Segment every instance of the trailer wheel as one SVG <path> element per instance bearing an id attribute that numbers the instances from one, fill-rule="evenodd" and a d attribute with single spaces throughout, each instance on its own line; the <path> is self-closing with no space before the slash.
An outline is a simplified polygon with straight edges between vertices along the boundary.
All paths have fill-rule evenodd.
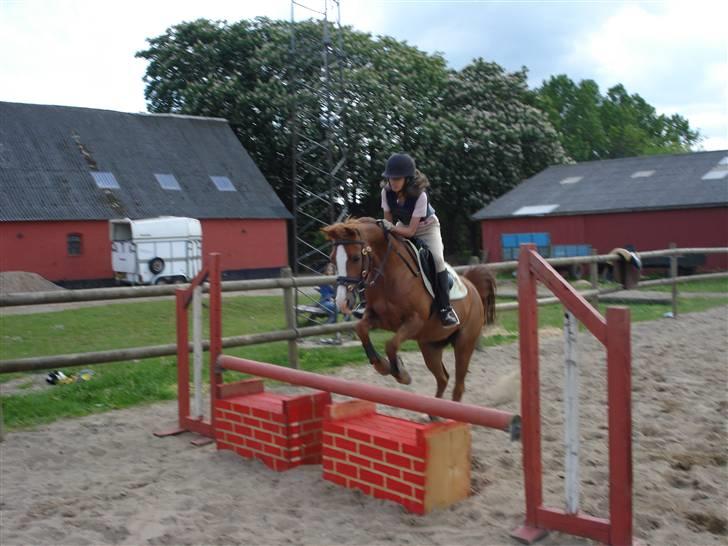
<path id="1" fill-rule="evenodd" d="M 161 273 L 164 269 L 165 265 L 163 259 L 157 257 L 149 261 L 148 266 L 150 271 L 155 275 Z"/>

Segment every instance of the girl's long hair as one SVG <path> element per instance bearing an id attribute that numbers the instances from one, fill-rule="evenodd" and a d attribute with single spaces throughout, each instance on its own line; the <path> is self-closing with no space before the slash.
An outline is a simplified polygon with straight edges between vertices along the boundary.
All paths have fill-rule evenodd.
<path id="1" fill-rule="evenodd" d="M 407 197 L 418 197 L 425 190 L 430 187 L 430 183 L 426 175 L 417 169 L 416 168 L 414 176 L 405 178 L 405 183 L 403 189 Z M 390 181 L 384 179 L 381 184 L 382 187 L 386 187 Z"/>

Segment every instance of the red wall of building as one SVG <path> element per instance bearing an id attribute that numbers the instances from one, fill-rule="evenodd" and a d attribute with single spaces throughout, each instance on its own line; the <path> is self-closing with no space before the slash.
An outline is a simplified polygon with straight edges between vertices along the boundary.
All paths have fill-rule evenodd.
<path id="1" fill-rule="evenodd" d="M 502 261 L 500 234 L 509 233 L 550 232 L 551 244 L 589 244 L 600 253 L 607 253 L 617 247 L 632 245 L 638 251 L 665 249 L 673 242 L 679 247 L 728 247 L 728 207 L 663 211 L 641 211 L 637 212 L 537 218 L 513 218 L 486 220 L 481 222 L 483 250 L 487 252 L 489 262 Z M 728 257 L 724 254 L 707 256 L 706 268 L 728 268 Z"/>
<path id="2" fill-rule="evenodd" d="M 25 271 L 37 273 L 49 280 L 56 281 L 112 278 L 108 221 L 60 221 L 58 222 L 0 222 L 0 271 Z M 67 236 L 72 233 L 82 234 L 82 254 L 77 256 L 68 256 Z"/>
<path id="3" fill-rule="evenodd" d="M 64 222 L 0 222 L 0 271 L 22 271 L 35 272 L 52 281 L 112 279 L 111 254 L 107 221 L 68 221 Z M 285 220 L 203 220 L 203 252 L 207 255 L 211 252 L 222 253 L 222 270 L 279 268 L 287 265 L 287 240 Z M 72 233 L 82 234 L 82 254 L 78 256 L 68 256 L 67 236 Z"/>
<path id="4" fill-rule="evenodd" d="M 287 248 L 286 220 L 268 219 L 262 220 L 202 220 L 203 242 L 203 251 L 206 256 L 213 252 L 221 252 L 221 266 L 223 270 L 231 270 L 269 268 L 280 268 L 288 265 Z"/>

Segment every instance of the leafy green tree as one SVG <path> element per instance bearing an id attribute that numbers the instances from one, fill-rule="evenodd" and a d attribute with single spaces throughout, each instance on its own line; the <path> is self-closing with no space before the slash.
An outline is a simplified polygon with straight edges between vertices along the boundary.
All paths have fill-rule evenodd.
<path id="1" fill-rule="evenodd" d="M 578 85 L 565 75 L 556 75 L 545 82 L 538 90 L 540 104 L 559 133 L 564 148 L 571 157 L 578 161 L 584 161 L 643 155 L 688 152 L 700 139 L 699 133 L 691 129 L 686 119 L 676 114 L 669 116 L 657 114 L 655 109 L 637 94 L 630 95 L 621 84 L 608 89 L 606 96 L 602 96 L 597 85 L 593 80 L 583 80 Z"/>
<path id="2" fill-rule="evenodd" d="M 347 175 L 351 182 L 340 187 L 352 214 L 378 216 L 381 172 L 388 155 L 398 150 L 411 153 L 433 182 L 433 201 L 442 220 L 448 253 L 471 252 L 477 248 L 478 227 L 470 222 L 469 215 L 525 178 L 552 164 L 567 160 L 555 131 L 538 106 L 537 95 L 527 89 L 525 69 L 509 75 L 499 65 L 478 59 L 460 71 L 449 70 L 444 59 L 388 37 L 375 38 L 347 27 L 343 29 L 344 64 L 338 65 L 346 85 L 342 95 L 324 97 L 311 90 L 320 87 L 322 71 L 320 57 L 305 54 L 294 58 L 290 54 L 291 23 L 260 18 L 232 23 L 199 20 L 180 24 L 149 40 L 149 48 L 136 54 L 148 61 L 145 95 L 150 111 L 224 117 L 283 201 L 291 206 L 291 130 L 295 103 L 299 131 L 312 141 L 321 141 L 326 132 L 345 129 L 344 141 L 348 152 Z M 299 44 L 320 44 L 321 22 L 307 21 L 294 23 Z M 323 183 L 309 173 L 308 188 Z"/>
<path id="3" fill-rule="evenodd" d="M 423 127 L 423 137 L 426 143 L 425 169 L 434 179 L 433 199 L 437 205 L 440 219 L 443 224 L 446 248 L 463 250 L 478 248 L 479 226 L 462 220 L 516 185 L 551 164 L 565 162 L 567 158 L 558 140 L 558 136 L 543 112 L 536 107 L 536 95 L 528 89 L 526 69 L 509 74 L 499 65 L 476 59 L 460 71 L 451 75 L 438 117 L 427 120 Z"/>

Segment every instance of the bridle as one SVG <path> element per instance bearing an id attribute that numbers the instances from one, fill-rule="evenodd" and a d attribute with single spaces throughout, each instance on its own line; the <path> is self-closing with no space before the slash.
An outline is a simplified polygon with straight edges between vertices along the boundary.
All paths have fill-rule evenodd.
<path id="1" fill-rule="evenodd" d="M 397 249 L 394 248 L 389 232 L 380 223 L 387 243 L 387 249 L 381 262 L 374 272 L 374 278 L 370 279 L 373 249 L 368 242 L 358 239 L 337 239 L 333 240 L 333 246 L 361 245 L 360 255 L 362 258 L 362 267 L 359 277 L 341 276 L 337 276 L 336 281 L 337 286 L 344 286 L 348 292 L 352 292 L 355 288 L 359 294 L 368 287 L 373 287 L 376 283 L 383 275 L 385 266 L 392 250 L 399 256 L 411 272 L 415 277 L 419 275 L 412 267 Z"/>
<path id="2" fill-rule="evenodd" d="M 344 286 L 350 293 L 356 288 L 358 293 L 366 288 L 366 280 L 370 271 L 372 249 L 366 241 L 355 239 L 337 239 L 332 241 L 335 249 L 338 246 L 357 245 L 361 245 L 360 255 L 362 258 L 362 267 L 359 277 L 352 277 L 344 275 L 337 276 L 336 281 L 337 286 Z"/>

